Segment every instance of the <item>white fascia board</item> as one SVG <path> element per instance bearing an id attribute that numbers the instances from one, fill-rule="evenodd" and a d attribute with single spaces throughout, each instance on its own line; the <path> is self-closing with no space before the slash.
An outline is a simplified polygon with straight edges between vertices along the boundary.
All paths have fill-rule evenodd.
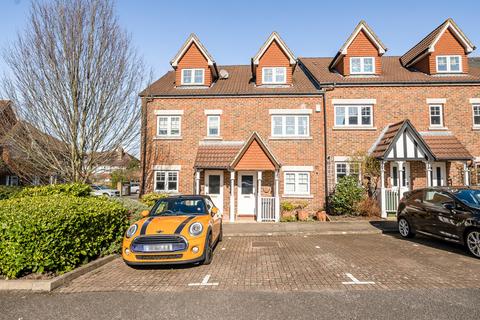
<path id="1" fill-rule="evenodd" d="M 445 104 L 447 100 L 448 99 L 443 98 L 427 98 L 426 101 L 427 104 Z"/>
<path id="2" fill-rule="evenodd" d="M 154 113 L 156 115 L 182 115 L 184 114 L 184 110 L 155 110 Z"/>
<path id="3" fill-rule="evenodd" d="M 336 105 L 345 104 L 376 104 L 376 99 L 332 99 L 332 104 Z"/>
<path id="4" fill-rule="evenodd" d="M 154 165 L 153 168 L 153 170 L 158 170 L 175 171 L 180 171 L 181 169 L 181 165 Z"/>
<path id="5" fill-rule="evenodd" d="M 314 167 L 312 166 L 282 166 L 281 169 L 285 172 L 312 172 L 314 171 Z"/>
<path id="6" fill-rule="evenodd" d="M 448 22 L 443 29 L 438 35 L 436 39 L 434 41 L 429 48 L 428 52 L 434 52 L 435 50 L 435 46 L 441 37 L 448 28 L 454 33 L 457 39 L 459 39 L 462 44 L 467 52 L 468 53 L 472 52 L 474 49 L 470 46 L 468 42 L 462 34 L 449 22 Z"/>
<path id="7" fill-rule="evenodd" d="M 223 114 L 223 110 L 219 109 L 206 109 L 205 111 L 204 109 L 204 114 L 207 115 L 221 115 Z"/>
<path id="8" fill-rule="evenodd" d="M 369 39 L 374 43 L 378 50 L 379 54 L 383 54 L 386 52 L 385 51 L 382 46 L 363 24 L 361 24 L 358 29 L 354 32 L 354 34 L 349 41 L 345 44 L 344 49 L 340 52 L 345 56 L 348 52 L 348 48 L 359 33 L 359 32 L 363 30 L 366 34 Z"/>
<path id="9" fill-rule="evenodd" d="M 171 63 L 172 67 L 177 67 L 179 61 L 183 56 L 186 52 L 192 43 L 195 43 L 197 47 L 200 51 L 207 61 L 208 65 L 211 66 L 213 65 L 213 61 L 209 58 L 208 54 L 203 50 L 202 45 L 197 42 L 194 37 L 191 36 L 187 43 L 179 54 L 173 59 Z"/>
<path id="10" fill-rule="evenodd" d="M 269 109 L 269 113 L 270 115 L 281 114 L 291 114 L 289 115 L 298 114 L 312 114 L 314 110 L 310 109 Z"/>

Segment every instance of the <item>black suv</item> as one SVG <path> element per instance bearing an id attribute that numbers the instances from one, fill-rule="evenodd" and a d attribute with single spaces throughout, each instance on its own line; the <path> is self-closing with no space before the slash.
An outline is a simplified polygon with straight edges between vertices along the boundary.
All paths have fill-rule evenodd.
<path id="1" fill-rule="evenodd" d="M 480 259 L 480 189 L 476 189 L 468 187 L 435 187 L 431 188 L 420 189 L 405 193 L 398 207 L 397 216 L 399 231 L 402 237 L 413 237 L 416 232 L 465 245 L 470 253 Z"/>

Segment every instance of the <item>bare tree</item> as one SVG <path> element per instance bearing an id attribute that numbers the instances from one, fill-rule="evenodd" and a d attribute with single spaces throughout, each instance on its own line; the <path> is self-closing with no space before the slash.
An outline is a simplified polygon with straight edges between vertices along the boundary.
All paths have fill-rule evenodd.
<path id="1" fill-rule="evenodd" d="M 4 95 L 13 101 L 18 116 L 28 129 L 21 131 L 22 135 L 12 135 L 13 144 L 19 153 L 26 155 L 25 166 L 41 168 L 42 172 L 54 173 L 70 181 L 87 181 L 104 152 L 122 147 L 127 150 L 138 149 L 140 110 L 138 93 L 143 85 L 144 66 L 130 42 L 130 38 L 120 26 L 114 12 L 114 6 L 111 0 L 55 0 L 51 2 L 36 2 L 32 4 L 29 23 L 25 31 L 19 34 L 16 40 L 4 53 L 4 58 L 11 71 L 11 75 L 3 80 Z"/>

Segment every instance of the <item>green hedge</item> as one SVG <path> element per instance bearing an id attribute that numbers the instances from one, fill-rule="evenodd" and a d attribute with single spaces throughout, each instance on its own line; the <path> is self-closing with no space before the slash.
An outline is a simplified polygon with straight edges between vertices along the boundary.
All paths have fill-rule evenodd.
<path id="1" fill-rule="evenodd" d="M 150 207 L 151 207 L 160 199 L 168 197 L 168 195 L 167 194 L 157 193 L 149 193 L 144 195 L 140 198 L 140 200 L 141 202 Z"/>
<path id="2" fill-rule="evenodd" d="M 8 199 L 14 197 L 20 193 L 22 189 L 20 187 L 8 186 L 0 186 L 0 200 Z"/>
<path id="3" fill-rule="evenodd" d="M 90 196 L 91 192 L 91 188 L 89 185 L 78 183 L 73 183 L 69 184 L 60 184 L 41 186 L 31 187 L 27 187 L 23 188 L 21 192 L 13 196 L 18 197 L 44 196 L 51 195 L 62 195 L 78 197 L 85 197 Z"/>
<path id="4" fill-rule="evenodd" d="M 0 273 L 10 278 L 18 277 L 28 273 L 39 273 L 48 272 L 61 273 L 66 272 L 103 254 L 108 254 L 118 249 L 123 235 L 128 225 L 128 211 L 119 203 L 102 198 L 88 197 L 79 197 L 60 195 L 44 196 L 17 198 L 0 201 Z"/>

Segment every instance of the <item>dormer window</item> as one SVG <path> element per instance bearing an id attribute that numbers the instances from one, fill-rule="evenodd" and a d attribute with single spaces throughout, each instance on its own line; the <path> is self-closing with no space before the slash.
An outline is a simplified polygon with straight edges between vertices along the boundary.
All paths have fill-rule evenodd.
<path id="1" fill-rule="evenodd" d="M 182 85 L 203 85 L 204 83 L 204 69 L 182 69 Z"/>
<path id="2" fill-rule="evenodd" d="M 350 74 L 374 74 L 375 72 L 375 58 L 373 57 L 351 57 L 350 60 Z"/>
<path id="3" fill-rule="evenodd" d="M 453 56 L 436 56 L 437 72 L 440 73 L 457 73 L 462 72 L 461 60 L 461 56 L 457 55 Z"/>
<path id="4" fill-rule="evenodd" d="M 286 67 L 265 67 L 263 68 L 262 69 L 262 83 L 265 84 L 285 84 L 286 82 Z"/>

